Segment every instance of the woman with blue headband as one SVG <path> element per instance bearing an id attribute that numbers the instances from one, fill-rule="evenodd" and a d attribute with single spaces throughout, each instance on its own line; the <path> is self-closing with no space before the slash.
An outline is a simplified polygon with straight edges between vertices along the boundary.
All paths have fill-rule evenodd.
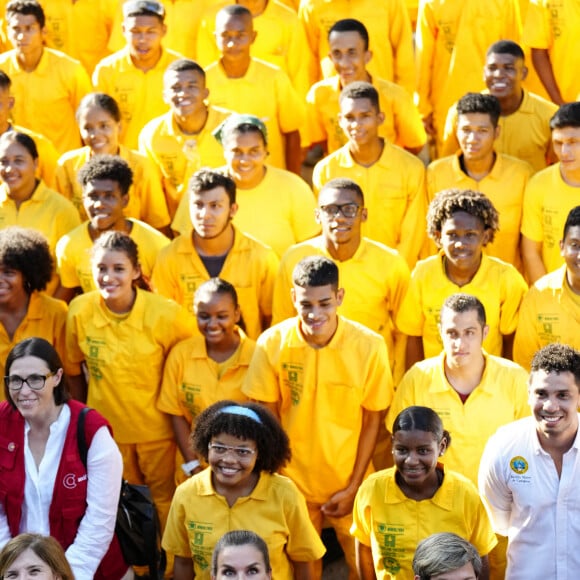
<path id="1" fill-rule="evenodd" d="M 172 503 L 163 540 L 164 549 L 175 556 L 174 580 L 197 579 L 210 580 L 212 552 L 220 537 L 229 530 L 246 529 L 258 533 L 267 543 L 270 553 L 273 578 L 277 580 L 312 580 L 314 571 L 313 563 L 324 555 L 324 547 L 309 518 L 305 501 L 293 482 L 275 472 L 290 459 L 290 451 L 288 437 L 272 414 L 258 404 L 222 401 L 211 406 L 199 415 L 192 437 L 193 449 L 210 465 L 207 469 L 195 475 L 177 488 Z"/>

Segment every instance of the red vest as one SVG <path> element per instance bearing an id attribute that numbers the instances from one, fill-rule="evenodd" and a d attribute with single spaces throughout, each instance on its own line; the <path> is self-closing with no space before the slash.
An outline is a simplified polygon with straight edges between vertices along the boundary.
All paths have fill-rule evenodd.
<path id="1" fill-rule="evenodd" d="M 49 523 L 51 536 L 55 537 L 65 550 L 74 542 L 78 528 L 86 510 L 87 474 L 78 450 L 77 430 L 78 416 L 84 405 L 72 400 L 67 403 L 72 413 L 55 481 L 49 513 Z M 24 441 L 25 422 L 22 416 L 6 401 L 0 402 L 0 500 L 6 514 L 11 535 L 18 536 L 22 513 L 22 505 L 24 501 L 25 474 Z M 121 553 L 116 534 L 95 575 L 95 579 L 119 580 L 123 576 L 127 569 Z M 90 447 L 95 432 L 102 426 L 110 428 L 107 421 L 96 411 L 90 411 L 85 418 L 86 445 Z"/>

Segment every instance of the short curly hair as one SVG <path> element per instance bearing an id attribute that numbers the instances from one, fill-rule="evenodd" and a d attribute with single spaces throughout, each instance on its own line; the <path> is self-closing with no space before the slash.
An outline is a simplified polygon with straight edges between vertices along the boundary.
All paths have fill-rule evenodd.
<path id="1" fill-rule="evenodd" d="M 495 234 L 499 229 L 499 213 L 489 198 L 481 192 L 467 189 L 448 189 L 439 192 L 430 203 L 427 215 L 427 234 L 439 245 L 439 237 L 443 222 L 451 218 L 456 212 L 465 212 L 481 220 L 485 230 L 490 230 L 489 242 L 493 241 Z"/>
<path id="2" fill-rule="evenodd" d="M 197 454 L 208 462 L 208 446 L 212 438 L 224 433 L 231 436 L 255 441 L 257 449 L 257 459 L 254 469 L 256 473 L 263 471 L 274 473 L 287 463 L 291 459 L 290 443 L 287 435 L 273 414 L 264 407 L 256 403 L 240 403 L 229 400 L 225 400 L 214 404 L 203 411 L 197 418 L 195 428 L 192 434 L 192 445 Z M 260 422 L 245 415 L 223 412 L 223 409 L 230 406 L 241 407 L 252 411 L 258 415 Z"/>
<path id="3" fill-rule="evenodd" d="M 0 265 L 16 270 L 23 275 L 25 291 L 29 294 L 35 291 L 43 291 L 51 279 L 54 267 L 54 262 L 50 252 L 48 242 L 44 235 L 37 230 L 15 226 L 11 226 L 0 230 Z"/>
<path id="4" fill-rule="evenodd" d="M 77 174 L 77 180 L 83 188 L 90 182 L 96 180 L 110 180 L 118 183 L 122 195 L 127 195 L 133 182 L 133 172 L 127 162 L 119 156 L 103 154 L 92 156 L 81 168 Z"/>
<path id="5" fill-rule="evenodd" d="M 558 374 L 567 372 L 571 372 L 574 376 L 575 383 L 580 390 L 580 352 L 569 345 L 558 343 L 551 343 L 536 352 L 531 363 L 531 373 L 542 371 L 549 373 L 554 373 Z"/>

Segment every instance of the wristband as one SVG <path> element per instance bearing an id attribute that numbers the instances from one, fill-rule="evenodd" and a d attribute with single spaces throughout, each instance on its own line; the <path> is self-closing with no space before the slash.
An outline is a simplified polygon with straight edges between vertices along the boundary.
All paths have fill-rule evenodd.
<path id="1" fill-rule="evenodd" d="M 195 469 L 201 465 L 199 460 L 195 459 L 181 465 L 181 467 L 184 473 L 188 476 L 190 476 Z"/>

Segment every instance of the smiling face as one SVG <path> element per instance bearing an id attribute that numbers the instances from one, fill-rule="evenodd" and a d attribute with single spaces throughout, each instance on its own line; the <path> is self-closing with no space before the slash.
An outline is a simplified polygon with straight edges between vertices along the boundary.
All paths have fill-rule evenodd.
<path id="1" fill-rule="evenodd" d="M 480 323 L 476 309 L 463 312 L 457 312 L 445 307 L 440 312 L 440 332 L 445 353 L 445 364 L 453 368 L 469 368 L 483 359 L 482 344 L 489 331 L 489 327 Z"/>
<path id="2" fill-rule="evenodd" d="M 19 555 L 7 568 L 3 576 L 6 580 L 10 579 L 19 580 L 60 580 L 60 576 L 54 574 L 48 564 L 37 555 L 32 549 L 28 548 Z"/>
<path id="3" fill-rule="evenodd" d="M 224 156 L 228 169 L 228 173 L 234 180 L 239 188 L 244 189 L 253 188 L 261 182 L 265 174 L 265 162 L 268 155 L 267 148 L 262 135 L 258 130 L 249 132 L 241 133 L 234 130 L 223 141 Z"/>
<path id="4" fill-rule="evenodd" d="M 218 492 L 222 490 L 228 493 L 240 492 L 244 494 L 257 480 L 254 470 L 258 455 L 255 441 L 239 438 L 223 432 L 211 439 L 208 454 L 208 462 L 211 468 L 215 488 Z M 212 444 L 231 447 L 236 450 L 229 449 L 222 453 L 210 448 Z"/>
<path id="5" fill-rule="evenodd" d="M 343 98 L 340 102 L 340 109 L 339 122 L 340 126 L 349 140 L 359 146 L 363 146 L 371 144 L 379 138 L 379 128 L 384 119 L 384 114 L 378 111 L 369 98 L 359 98 L 355 99 L 347 98 Z"/>
<path id="6" fill-rule="evenodd" d="M 362 201 L 354 190 L 343 189 L 325 188 L 320 193 L 318 201 L 318 207 L 316 210 L 316 221 L 321 225 L 323 236 L 334 246 L 352 243 L 358 246 L 361 236 L 361 224 L 367 220 L 367 209 L 361 207 Z M 333 206 L 348 206 L 346 205 L 358 206 L 358 210 L 356 216 L 349 218 L 345 217 L 342 211 L 331 211 Z"/>
<path id="7" fill-rule="evenodd" d="M 567 272 L 567 278 L 570 286 L 576 293 L 580 293 L 580 226 L 570 226 L 567 231 L 564 239 L 560 243 L 561 255 L 565 260 Z"/>
<path id="8" fill-rule="evenodd" d="M 132 303 L 135 292 L 133 285 L 136 280 L 140 277 L 141 273 L 140 269 L 133 264 L 125 252 L 99 248 L 94 253 L 92 261 L 93 276 L 98 290 L 107 304 L 111 303 Z"/>
<path id="9" fill-rule="evenodd" d="M 522 83 L 527 76 L 528 70 L 524 63 L 523 59 L 511 54 L 502 54 L 492 53 L 487 56 L 484 71 L 484 81 L 491 94 L 499 99 L 514 96 L 520 97 L 522 93 Z"/>
<path id="10" fill-rule="evenodd" d="M 105 154 L 116 155 L 119 150 L 119 137 L 121 126 L 108 112 L 97 106 L 89 106 L 79 110 L 78 121 L 79 129 L 83 143 L 91 148 L 92 153 L 97 154 Z"/>
<path id="11" fill-rule="evenodd" d="M 198 328 L 205 339 L 206 343 L 217 344 L 231 340 L 235 333 L 236 324 L 240 321 L 240 311 L 239 306 L 235 306 L 231 295 L 226 293 L 205 293 L 198 297 L 194 305 L 194 310 L 197 321 Z"/>
<path id="12" fill-rule="evenodd" d="M 203 76 L 200 72 L 195 70 L 175 71 L 170 70 L 165 73 L 164 78 L 164 89 L 163 94 L 165 103 L 169 105 L 174 115 L 181 117 L 187 117 L 205 109 L 204 100 L 208 97 L 209 92 L 205 85 L 205 80 Z"/>
<path id="13" fill-rule="evenodd" d="M 131 58 L 134 64 L 139 68 L 152 68 L 157 62 L 161 56 L 162 49 L 161 42 L 166 33 L 166 27 L 157 16 L 149 15 L 141 15 L 139 16 L 130 16 L 125 19 L 122 26 L 124 35 L 128 45 Z"/>
<path id="14" fill-rule="evenodd" d="M 25 281 L 22 272 L 19 271 L 0 262 L 0 306 L 8 306 L 12 304 L 19 303 L 26 299 L 27 295 L 24 285 Z"/>
<path id="15" fill-rule="evenodd" d="M 36 187 L 36 177 L 35 173 L 38 165 L 38 160 L 33 158 L 31 154 L 26 147 L 16 141 L 4 140 L 0 143 L 0 176 L 7 187 L 10 197 L 16 201 L 25 201 L 31 197 Z"/>
<path id="16" fill-rule="evenodd" d="M 366 81 L 368 77 L 366 70 L 366 66 L 372 57 L 372 53 L 365 49 L 365 44 L 363 39 L 357 31 L 347 31 L 343 32 L 333 31 L 329 36 L 329 57 L 333 63 L 335 69 L 340 78 L 341 86 L 344 87 L 354 81 Z"/>
<path id="17" fill-rule="evenodd" d="M 128 202 L 128 195 L 123 195 L 118 183 L 110 179 L 95 179 L 83 186 L 83 206 L 89 218 L 91 226 L 97 231 L 101 232 L 114 229 L 120 229 L 124 226 L 125 219 L 123 211 Z"/>
<path id="18" fill-rule="evenodd" d="M 217 560 L 217 574 L 212 576 L 212 580 L 271 580 L 271 572 L 267 571 L 262 553 L 254 545 L 248 544 L 239 546 L 228 546 L 222 549 Z"/>
<path id="19" fill-rule="evenodd" d="M 457 138 L 462 152 L 466 160 L 475 161 L 481 161 L 492 158 L 493 154 L 494 143 L 499 134 L 499 128 L 493 126 L 490 115 L 486 113 L 467 113 L 458 115 L 457 128 Z"/>

